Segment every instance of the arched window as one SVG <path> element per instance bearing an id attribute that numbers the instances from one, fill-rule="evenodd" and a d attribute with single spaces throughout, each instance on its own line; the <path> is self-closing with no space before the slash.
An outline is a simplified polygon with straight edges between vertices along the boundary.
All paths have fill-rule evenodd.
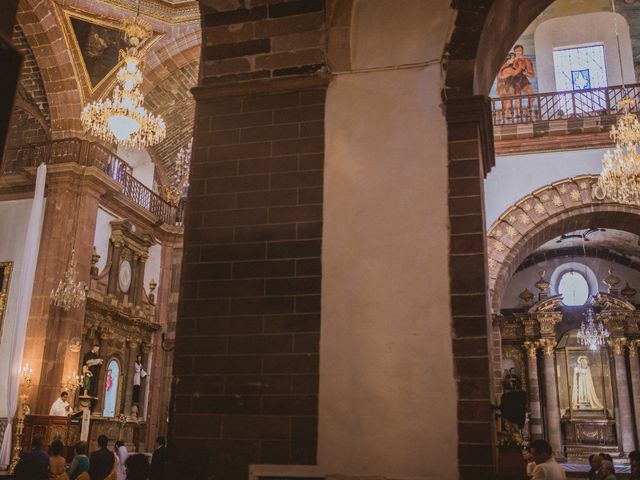
<path id="1" fill-rule="evenodd" d="M 574 270 L 570 270 L 563 273 L 560 277 L 557 289 L 558 293 L 562 295 L 563 303 L 568 306 L 574 306 L 583 305 L 586 303 L 589 296 L 589 285 L 584 275 Z"/>
<path id="2" fill-rule="evenodd" d="M 115 359 L 111 359 L 108 364 L 105 375 L 104 394 L 104 404 L 103 417 L 115 417 L 117 405 L 120 370 L 119 362 Z"/>

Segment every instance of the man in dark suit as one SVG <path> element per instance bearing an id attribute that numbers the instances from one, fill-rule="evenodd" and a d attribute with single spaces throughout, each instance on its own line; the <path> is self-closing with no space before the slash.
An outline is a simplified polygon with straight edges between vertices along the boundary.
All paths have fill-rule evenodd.
<path id="1" fill-rule="evenodd" d="M 43 448 L 43 440 L 41 436 L 35 435 L 32 439 L 32 450 L 23 454 L 15 467 L 14 476 L 15 480 L 48 480 L 49 459 L 47 454 Z"/>
<path id="2" fill-rule="evenodd" d="M 152 455 L 151 470 L 151 480 L 166 480 L 167 457 L 166 440 L 164 436 L 159 436 L 156 440 L 156 448 Z"/>
<path id="3" fill-rule="evenodd" d="M 100 435 L 97 440 L 99 448 L 98 450 L 93 452 L 90 457 L 90 466 L 89 473 L 91 480 L 104 480 L 114 469 L 115 458 L 114 453 L 108 450 L 108 438 L 104 435 Z"/>

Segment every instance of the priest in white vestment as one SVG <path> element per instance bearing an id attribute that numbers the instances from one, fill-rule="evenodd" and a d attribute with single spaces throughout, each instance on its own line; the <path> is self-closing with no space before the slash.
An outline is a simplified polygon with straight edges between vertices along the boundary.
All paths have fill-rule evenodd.
<path id="1" fill-rule="evenodd" d="M 49 416 L 67 416 L 71 414 L 71 407 L 68 401 L 68 393 L 65 391 L 63 391 L 60 396 L 52 405 L 50 409 Z"/>

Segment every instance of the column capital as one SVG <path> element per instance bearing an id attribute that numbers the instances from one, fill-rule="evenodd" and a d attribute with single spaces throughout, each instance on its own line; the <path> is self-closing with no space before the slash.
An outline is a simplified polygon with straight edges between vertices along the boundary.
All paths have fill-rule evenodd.
<path id="1" fill-rule="evenodd" d="M 555 339 L 553 338 L 543 338 L 539 340 L 540 347 L 543 348 L 543 349 L 545 356 L 553 356 L 555 351 L 555 348 L 557 343 Z"/>
<path id="2" fill-rule="evenodd" d="M 629 340 L 629 346 L 628 344 L 629 349 L 629 353 L 630 357 L 636 357 L 638 352 L 637 351 L 640 344 L 640 339 Z"/>
<path id="3" fill-rule="evenodd" d="M 527 356 L 531 358 L 536 358 L 537 354 L 537 350 L 540 346 L 540 342 L 538 341 L 525 341 L 524 343 L 524 347 L 527 353 Z"/>
<path id="4" fill-rule="evenodd" d="M 616 337 L 618 338 L 613 338 L 608 340 L 608 343 L 610 347 L 612 347 L 615 355 L 622 355 L 624 352 L 624 347 L 627 345 L 628 341 L 626 337 Z"/>

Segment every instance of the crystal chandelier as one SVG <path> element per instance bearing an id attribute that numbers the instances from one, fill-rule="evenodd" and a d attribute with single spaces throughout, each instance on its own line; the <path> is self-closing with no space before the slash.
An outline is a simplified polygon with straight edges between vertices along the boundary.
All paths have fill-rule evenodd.
<path id="1" fill-rule="evenodd" d="M 580 328 L 577 334 L 577 339 L 579 344 L 586 346 L 591 350 L 595 350 L 604 345 L 610 334 L 601 321 L 596 322 L 593 309 L 590 305 L 588 307 L 585 315 L 586 319 L 582 321 Z"/>
<path id="2" fill-rule="evenodd" d="M 186 147 L 182 147 L 179 151 L 176 157 L 175 168 L 172 177 L 171 183 L 164 188 L 165 196 L 168 202 L 174 206 L 178 205 L 185 189 L 188 188 L 189 182 L 189 168 L 191 159 L 193 139 L 191 139 Z"/>
<path id="3" fill-rule="evenodd" d="M 140 70 L 143 58 L 140 48 L 142 41 L 151 35 L 151 26 L 137 16 L 132 19 L 126 19 L 123 23 L 127 48 L 120 51 L 119 55 L 123 63 L 117 74 L 117 83 L 113 90 L 111 98 L 90 103 L 85 106 L 81 115 L 81 121 L 85 131 L 107 142 L 140 149 L 154 145 L 162 141 L 166 134 L 165 122 L 160 116 L 156 116 L 144 108 L 144 97 L 139 88 L 143 78 Z"/>
<path id="4" fill-rule="evenodd" d="M 52 290 L 50 295 L 51 301 L 54 306 L 63 308 L 66 311 L 76 308 L 83 304 L 86 299 L 86 287 L 84 282 L 76 282 L 75 280 L 77 273 L 76 266 L 75 251 L 72 249 L 71 258 L 69 261 L 67 270 L 64 274 L 63 279 L 59 281 L 57 288 Z"/>
<path id="5" fill-rule="evenodd" d="M 640 153 L 638 149 L 640 145 L 640 124 L 636 115 L 630 112 L 631 107 L 636 105 L 634 100 L 627 98 L 619 102 L 624 112 L 618 119 L 617 125 L 612 127 L 610 134 L 615 143 L 614 150 L 606 152 L 603 158 L 603 169 L 598 181 L 594 186 L 593 193 L 595 198 L 601 200 L 608 199 L 615 202 L 632 205 L 640 205 Z"/>

